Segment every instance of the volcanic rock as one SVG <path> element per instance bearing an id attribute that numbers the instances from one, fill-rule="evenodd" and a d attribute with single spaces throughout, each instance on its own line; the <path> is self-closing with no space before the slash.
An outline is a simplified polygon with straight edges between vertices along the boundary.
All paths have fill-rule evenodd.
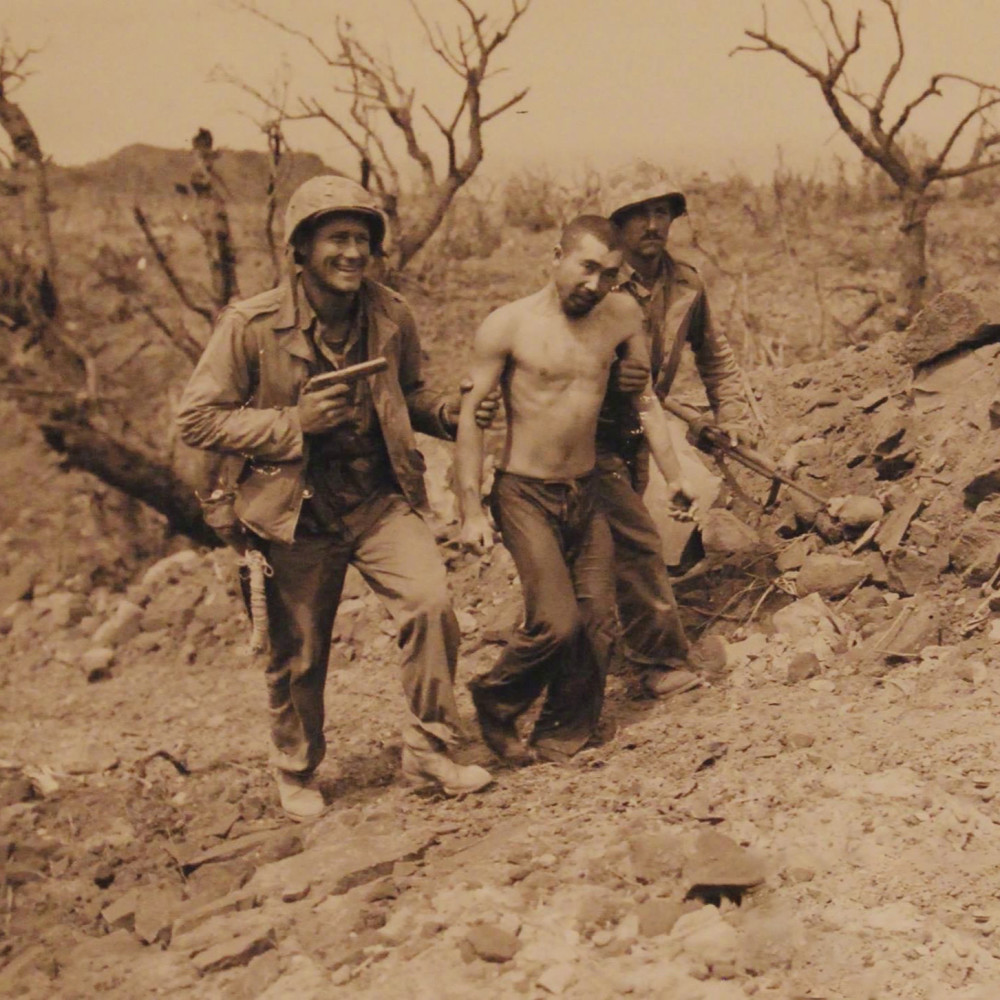
<path id="1" fill-rule="evenodd" d="M 843 597 L 868 576 L 868 568 L 863 560 L 825 553 L 814 553 L 806 558 L 800 570 L 796 585 L 797 593 L 803 597 L 816 593 L 827 598 Z"/>

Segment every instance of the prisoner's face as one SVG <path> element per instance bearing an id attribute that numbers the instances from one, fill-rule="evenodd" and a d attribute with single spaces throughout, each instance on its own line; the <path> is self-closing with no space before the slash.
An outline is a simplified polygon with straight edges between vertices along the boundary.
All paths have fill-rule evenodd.
<path id="1" fill-rule="evenodd" d="M 557 249 L 553 280 L 564 312 L 567 316 L 576 317 L 586 315 L 605 297 L 615 284 L 623 255 L 621 250 L 611 250 L 598 238 L 586 232 L 567 248 L 561 247 Z"/>

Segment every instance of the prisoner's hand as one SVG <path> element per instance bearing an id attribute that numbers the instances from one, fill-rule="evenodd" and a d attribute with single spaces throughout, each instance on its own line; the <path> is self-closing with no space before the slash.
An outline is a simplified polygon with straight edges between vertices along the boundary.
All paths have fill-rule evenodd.
<path id="1" fill-rule="evenodd" d="M 641 391 L 645 388 L 650 377 L 650 368 L 648 364 L 638 358 L 622 358 L 614 363 L 612 375 L 612 384 L 617 391 L 627 394 L 633 394 Z"/>
<path id="2" fill-rule="evenodd" d="M 482 554 L 491 549 L 494 543 L 493 529 L 484 513 L 470 515 L 462 521 L 459 543 L 462 547 L 478 554 Z"/>
<path id="3" fill-rule="evenodd" d="M 326 432 L 351 420 L 351 409 L 349 400 L 350 386 L 343 384 L 336 384 L 325 389 L 303 393 L 300 397 L 297 406 L 300 424 L 303 433 L 312 434 Z"/>
<path id="4" fill-rule="evenodd" d="M 668 498 L 671 506 L 669 512 L 670 516 L 676 520 L 687 521 L 694 520 L 696 513 L 696 499 L 693 487 L 687 479 L 683 478 L 677 480 L 667 481 L 666 486 Z"/>

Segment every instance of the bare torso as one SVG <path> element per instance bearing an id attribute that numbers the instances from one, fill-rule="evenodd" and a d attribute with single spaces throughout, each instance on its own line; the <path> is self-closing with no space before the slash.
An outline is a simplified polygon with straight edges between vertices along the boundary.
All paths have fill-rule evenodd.
<path id="1" fill-rule="evenodd" d="M 507 307 L 510 336 L 510 355 L 501 380 L 508 417 L 507 436 L 500 467 L 512 473 L 547 479 L 573 478 L 589 472 L 594 466 L 597 417 L 605 394 L 610 367 L 616 356 L 616 348 L 632 332 L 623 320 L 620 297 L 610 294 L 583 317 L 569 318 L 563 313 L 553 289 L 548 287 Z"/>

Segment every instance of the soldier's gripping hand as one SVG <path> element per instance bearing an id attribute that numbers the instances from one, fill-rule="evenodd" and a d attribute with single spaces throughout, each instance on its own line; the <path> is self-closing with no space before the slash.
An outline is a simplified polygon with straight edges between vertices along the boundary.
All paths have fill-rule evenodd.
<path id="1" fill-rule="evenodd" d="M 636 358 L 621 358 L 615 362 L 612 368 L 611 381 L 612 386 L 618 391 L 625 394 L 632 394 L 640 392 L 645 388 L 650 377 L 650 366 L 645 362 Z"/>
<path id="2" fill-rule="evenodd" d="M 756 447 L 759 441 L 759 436 L 756 428 L 749 420 L 741 419 L 719 420 L 716 426 L 726 435 L 731 446 L 744 445 L 750 448 Z"/>
<path id="3" fill-rule="evenodd" d="M 463 396 L 471 390 L 473 384 L 471 379 L 464 379 L 460 384 L 458 394 L 449 397 L 442 412 L 442 421 L 452 433 L 456 433 Z M 482 430 L 486 430 L 491 426 L 499 411 L 501 396 L 499 386 L 490 392 L 480 403 L 475 410 L 475 418 L 477 426 Z"/>
<path id="4" fill-rule="evenodd" d="M 324 389 L 304 393 L 300 396 L 297 406 L 300 424 L 303 433 L 311 434 L 322 433 L 349 422 L 352 418 L 350 400 L 351 387 L 346 384 L 336 384 Z"/>
<path id="5" fill-rule="evenodd" d="M 756 423 L 745 407 L 728 402 L 723 402 L 720 406 L 716 415 L 716 427 L 726 434 L 732 446 L 741 445 L 753 448 L 758 444 L 759 436 Z"/>

